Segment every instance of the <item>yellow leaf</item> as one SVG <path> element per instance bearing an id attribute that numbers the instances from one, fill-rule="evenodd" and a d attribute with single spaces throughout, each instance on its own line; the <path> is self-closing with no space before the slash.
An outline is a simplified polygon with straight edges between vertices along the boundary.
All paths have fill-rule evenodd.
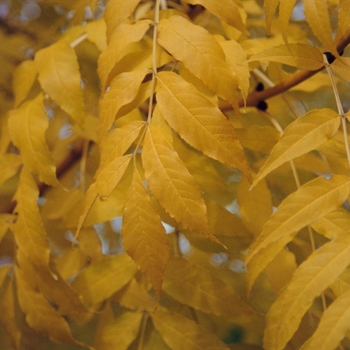
<path id="1" fill-rule="evenodd" d="M 0 243 L 10 227 L 11 223 L 15 222 L 17 217 L 15 216 L 17 215 L 9 214 L 2 213 L 4 214 L 0 214 Z"/>
<path id="2" fill-rule="evenodd" d="M 350 269 L 348 266 L 336 279 L 335 281 L 330 287 L 334 294 L 338 297 L 344 293 L 346 293 L 350 291 Z"/>
<path id="3" fill-rule="evenodd" d="M 296 270 L 290 283 L 282 292 L 272 306 L 267 315 L 267 321 L 264 339 L 264 348 L 273 350 L 284 349 L 287 343 L 297 329 L 305 312 L 310 308 L 315 297 L 319 296 L 327 287 L 335 281 L 336 277 L 340 275 L 350 263 L 350 236 L 337 239 L 326 244 L 316 251 Z M 329 334 L 329 329 L 325 332 Z"/>
<path id="4" fill-rule="evenodd" d="M 11 343 L 14 349 L 20 349 L 21 340 L 23 335 L 22 331 L 19 327 L 17 316 L 18 316 L 18 307 L 15 288 L 14 287 L 14 279 L 13 276 L 2 292 L 2 295 L 0 307 L 0 313 L 1 321 L 2 325 L 11 341 Z"/>
<path id="5" fill-rule="evenodd" d="M 7 180 L 16 174 L 20 165 L 21 165 L 21 158 L 17 155 L 9 153 L 5 154 L 0 154 L 0 186 Z"/>
<path id="6" fill-rule="evenodd" d="M 16 242 L 18 246 L 35 266 L 40 267 L 48 268 L 49 263 L 50 249 L 45 229 L 43 225 L 37 202 L 39 195 L 39 190 L 31 174 L 24 168 L 23 168 L 20 175 L 19 184 L 14 199 L 17 203 L 14 211 L 18 216 L 16 222 L 12 225 L 12 229 Z"/>
<path id="7" fill-rule="evenodd" d="M 280 137 L 280 132 L 275 129 L 275 128 L 267 126 L 252 125 L 252 126 L 239 129 L 235 129 L 239 140 L 243 147 L 251 150 L 263 153 L 269 154 L 278 141 Z"/>
<path id="8" fill-rule="evenodd" d="M 350 231 L 350 215 L 348 211 L 339 207 L 338 209 L 328 214 L 319 220 L 318 220 L 311 225 L 314 230 L 321 234 L 330 239 L 335 239 L 339 237 L 348 235 Z"/>
<path id="9" fill-rule="evenodd" d="M 336 45 L 347 31 L 348 31 L 350 27 L 349 22 L 350 24 L 350 14 L 349 10 L 350 6 L 350 0 L 339 0 L 338 15 L 338 28 L 336 37 L 335 42 Z"/>
<path id="10" fill-rule="evenodd" d="M 272 151 L 270 156 L 267 161 L 260 170 L 253 182 L 253 186 L 256 184 L 269 173 L 285 162 L 289 161 L 317 148 L 329 139 L 333 137 L 339 128 L 341 120 L 339 115 L 335 112 L 329 109 L 321 109 L 319 110 L 312 110 L 292 123 L 286 128 L 279 141 Z"/>
<path id="11" fill-rule="evenodd" d="M 304 0 L 304 11 L 307 21 L 313 32 L 323 45 L 325 49 L 331 51 L 334 55 L 338 55 L 333 39 L 333 32 L 329 15 L 328 4 L 326 0 L 314 0 L 312 1 Z"/>
<path id="12" fill-rule="evenodd" d="M 302 70 L 316 70 L 324 66 L 323 56 L 319 49 L 315 47 L 306 44 L 298 43 L 291 43 L 287 45 L 282 45 L 269 48 L 261 52 L 256 54 L 250 58 L 248 62 L 261 61 L 268 61 L 279 62 L 287 65 L 294 66 Z"/>
<path id="13" fill-rule="evenodd" d="M 152 297 L 154 296 L 149 295 L 144 284 L 142 285 L 134 279 L 121 290 L 114 295 L 113 300 L 117 300 L 120 305 L 131 310 L 138 311 L 146 311 L 153 312 L 158 306 L 159 302 Z"/>
<path id="14" fill-rule="evenodd" d="M 162 283 L 165 267 L 169 257 L 169 242 L 159 216 L 156 210 L 153 206 L 149 196 L 142 182 L 137 169 L 135 168 L 131 185 L 128 192 L 123 218 L 123 222 L 121 234 L 122 234 L 123 247 L 152 284 L 159 299 L 160 298 L 162 289 Z"/>
<path id="15" fill-rule="evenodd" d="M 123 176 L 127 168 L 132 157 L 132 155 L 125 155 L 112 160 L 99 172 L 95 182 L 91 185 L 87 191 L 85 198 L 84 208 L 79 220 L 75 236 L 76 239 L 82 226 L 93 205 L 97 198 L 100 198 L 100 200 L 108 199 L 108 198 Z"/>
<path id="16" fill-rule="evenodd" d="M 172 217 L 186 228 L 198 232 L 211 239 L 217 241 L 210 231 L 206 215 L 206 207 L 200 190 L 197 184 L 171 145 L 163 135 L 159 129 L 151 124 L 147 130 L 144 142 L 142 154 L 142 161 L 145 171 L 145 176 L 150 189 L 156 198 L 169 214 Z"/>
<path id="17" fill-rule="evenodd" d="M 104 94 L 103 98 L 100 101 L 100 122 L 98 130 L 98 142 L 100 142 L 112 126 L 118 113 L 122 107 L 132 102 L 136 97 L 139 91 L 142 81 L 150 70 L 139 70 L 141 71 L 126 72 L 119 75 L 112 80 L 110 90 Z"/>
<path id="18" fill-rule="evenodd" d="M 49 302 L 54 306 L 61 316 L 68 317 L 79 322 L 85 322 L 91 314 L 87 309 L 83 302 L 82 298 L 67 284 L 59 274 L 55 273 L 54 277 L 48 268 L 34 266 L 26 256 L 20 251 L 17 254 L 17 260 L 22 272 L 35 290 L 40 292 L 46 299 Z"/>
<path id="19" fill-rule="evenodd" d="M 280 205 L 277 210 L 266 224 L 262 232 L 253 243 L 250 248 L 246 260 L 247 262 L 262 249 L 273 243 L 298 231 L 302 228 L 325 216 L 328 213 L 334 210 L 342 204 L 349 194 L 350 188 L 350 178 L 342 175 L 334 175 L 328 180 L 322 177 L 315 178 L 301 187 L 294 193 L 288 196 Z"/>
<path id="20" fill-rule="evenodd" d="M 332 70 L 338 74 L 339 76 L 348 81 L 350 81 L 350 58 L 348 57 L 341 57 L 332 63 Z"/>
<path id="21" fill-rule="evenodd" d="M 81 79 L 78 60 L 75 50 L 67 43 L 58 41 L 58 42 L 36 52 L 35 61 L 39 75 L 39 81 L 44 91 L 57 103 L 59 107 L 72 117 L 77 123 L 83 125 L 84 119 L 84 100 L 81 85 Z"/>
<path id="22" fill-rule="evenodd" d="M 279 23 L 281 28 L 281 32 L 284 40 L 287 45 L 288 42 L 288 35 L 287 37 L 288 31 L 288 25 L 290 18 L 291 15 L 295 6 L 296 0 L 282 0 L 284 1 L 280 1 L 279 10 Z"/>
<path id="23" fill-rule="evenodd" d="M 82 297 L 88 307 L 101 302 L 111 296 L 122 288 L 133 278 L 137 271 L 137 267 L 131 258 L 126 254 L 118 254 L 113 256 L 109 256 L 100 261 L 93 263 L 78 275 L 72 284 L 72 288 L 78 292 Z"/>
<path id="24" fill-rule="evenodd" d="M 13 74 L 13 79 L 12 83 L 15 100 L 15 107 L 18 107 L 20 103 L 24 101 L 27 98 L 28 94 L 32 88 L 35 81 L 38 73 L 35 62 L 32 60 L 26 60 L 19 64 L 16 68 Z"/>
<path id="25" fill-rule="evenodd" d="M 153 53 L 152 46 L 147 43 L 147 46 L 143 45 L 139 50 L 132 50 L 129 54 L 125 55 L 113 69 L 110 74 L 112 78 L 124 72 L 128 72 L 145 69 L 151 69 L 153 64 Z M 157 45 L 156 67 L 159 68 L 164 66 L 169 63 L 173 63 L 174 59 L 161 47 Z M 146 81 L 143 85 L 147 85 L 150 81 Z M 149 98 L 150 94 L 146 97 Z"/>
<path id="26" fill-rule="evenodd" d="M 218 101 L 218 97 L 199 79 L 195 76 L 187 69 L 185 68 L 183 64 L 182 63 L 179 67 L 178 72 L 179 70 L 179 75 L 186 81 L 191 84 L 205 97 L 212 102 L 213 105 L 217 105 Z"/>
<path id="27" fill-rule="evenodd" d="M 208 329 L 203 327 L 191 320 L 179 314 L 167 310 L 166 308 L 159 306 L 155 312 L 150 314 L 155 328 L 161 335 L 168 346 L 173 350 L 182 350 L 186 349 L 197 350 L 229 350 L 229 348 L 214 335 L 208 331 Z"/>
<path id="28" fill-rule="evenodd" d="M 52 156 L 45 139 L 45 133 L 48 127 L 49 122 L 42 101 L 43 97 L 40 93 L 34 100 L 29 100 L 25 102 L 18 108 L 11 111 L 9 121 L 9 129 L 12 141 L 18 149 L 19 148 L 23 162 L 32 172 L 38 175 L 41 181 L 51 185 L 58 185 L 58 181 L 56 177 L 56 168 L 52 158 Z"/>
<path id="29" fill-rule="evenodd" d="M 277 296 L 282 289 L 289 283 L 291 279 L 293 274 L 297 268 L 297 264 L 296 262 L 295 255 L 291 252 L 286 249 L 282 249 L 266 267 L 265 271 L 272 290 Z"/>
<path id="30" fill-rule="evenodd" d="M 220 44 L 225 53 L 227 62 L 229 63 L 233 70 L 237 78 L 238 85 L 242 93 L 243 98 L 246 99 L 250 85 L 250 73 L 246 53 L 242 47 L 237 41 L 233 40 L 227 41 L 220 41 Z"/>
<path id="31" fill-rule="evenodd" d="M 15 270 L 16 284 L 17 288 L 18 300 L 20 306 L 25 315 L 26 321 L 30 327 L 37 332 L 49 337 L 52 341 L 59 343 L 66 343 L 85 348 L 90 349 L 90 347 L 74 339 L 72 335 L 71 331 L 67 322 L 51 304 L 39 293 L 31 286 L 30 282 L 21 269 L 17 267 Z"/>
<path id="32" fill-rule="evenodd" d="M 125 54 L 130 53 L 125 50 L 132 43 L 140 41 L 150 27 L 152 23 L 150 20 L 142 20 L 133 25 L 125 23 L 120 25 L 113 34 L 110 40 L 109 44 L 106 50 L 102 52 L 98 60 L 98 72 L 101 82 L 103 89 L 106 89 L 109 83 L 109 76 L 112 70 L 117 63 L 122 59 Z"/>
<path id="33" fill-rule="evenodd" d="M 218 17 L 223 21 L 244 33 L 247 33 L 247 30 L 244 24 L 239 11 L 238 7 L 235 3 L 230 0 L 222 0 L 218 2 L 214 0 L 185 0 L 185 2 L 193 5 L 197 4 L 201 5 Z"/>
<path id="34" fill-rule="evenodd" d="M 163 290 L 170 296 L 184 304 L 206 313 L 210 313 L 219 316 L 233 317 L 254 315 L 255 311 L 238 295 L 236 291 L 220 279 L 216 278 L 211 272 L 200 267 L 183 258 L 171 258 L 167 266 L 163 284 Z"/>
<path id="35" fill-rule="evenodd" d="M 219 172 L 215 161 L 201 153 L 197 152 L 180 138 L 177 134 L 173 134 L 173 142 L 174 148 L 185 165 L 201 189 L 203 191 L 207 194 L 213 194 L 214 196 L 221 195 L 228 195 L 232 191 L 230 182 L 223 178 Z M 168 127 L 171 131 L 169 125 Z"/>
<path id="36" fill-rule="evenodd" d="M 282 238 L 276 241 L 261 249 L 258 254 L 252 256 L 249 261 L 247 265 L 247 290 L 248 294 L 250 293 L 253 285 L 256 280 L 260 274 L 275 257 L 279 254 L 281 250 L 285 248 L 286 244 L 288 244 L 296 233 Z"/>
<path id="37" fill-rule="evenodd" d="M 158 43 L 174 56 L 178 60 L 182 62 L 188 70 L 201 80 L 214 92 L 220 97 L 230 102 L 237 112 L 238 109 L 237 90 L 236 78 L 231 71 L 230 67 L 227 62 L 225 54 L 220 45 L 212 35 L 203 28 L 194 24 L 180 16 L 172 16 L 171 18 L 160 20 L 158 28 Z"/>
<path id="38" fill-rule="evenodd" d="M 274 14 L 275 14 L 277 7 L 280 2 L 281 1 L 279 0 L 265 0 L 264 3 L 265 12 L 266 22 L 266 27 L 267 35 L 270 36 L 271 26 Z M 288 0 L 283 0 L 282 2 Z"/>
<path id="39" fill-rule="evenodd" d="M 317 349 L 322 350 L 335 349 L 346 335 L 350 327 L 350 290 L 339 297 L 326 309 L 316 330 L 312 337 L 301 347 L 301 350 L 310 350 Z"/>
<path id="40" fill-rule="evenodd" d="M 139 332 L 140 327 L 143 313 L 137 312 L 126 311 L 116 318 L 110 321 L 105 325 L 101 331 L 99 338 L 95 343 L 96 350 L 109 350 L 114 349 L 123 350 L 127 350 L 129 346 L 136 338 Z"/>
<path id="41" fill-rule="evenodd" d="M 237 192 L 237 198 L 243 223 L 255 236 L 260 233 L 264 225 L 268 220 L 272 213 L 272 202 L 271 195 L 270 191 L 265 182 L 260 182 L 257 186 L 250 190 L 250 184 L 246 178 L 242 178 L 238 185 Z"/>
<path id="42" fill-rule="evenodd" d="M 141 0 L 130 0 L 126 1 L 114 0 L 110 0 L 107 4 L 105 9 L 104 16 L 106 22 L 107 28 L 107 38 L 109 39 L 112 34 L 115 30 L 126 18 L 130 16 L 137 6 Z"/>
<path id="43" fill-rule="evenodd" d="M 85 25 L 85 28 L 88 40 L 94 43 L 98 49 L 102 52 L 106 50 L 107 48 L 106 28 L 106 24 L 103 18 L 102 19 L 96 20 L 89 22 Z"/>
<path id="44" fill-rule="evenodd" d="M 250 240 L 251 236 L 250 231 L 249 233 L 239 217 L 234 214 L 230 212 L 220 205 L 215 201 L 206 201 L 207 206 L 209 223 L 212 231 L 215 235 L 246 240 Z"/>
<path id="45" fill-rule="evenodd" d="M 100 162 L 98 172 L 102 169 L 106 167 L 108 163 L 112 162 L 116 158 L 120 157 L 127 151 L 138 136 L 141 130 L 146 123 L 142 121 L 133 121 L 135 122 L 130 122 L 121 127 L 111 130 L 102 140 L 99 146 L 100 150 Z"/>
<path id="46" fill-rule="evenodd" d="M 238 168 L 246 177 L 250 178 L 250 171 L 246 162 L 244 152 L 236 136 L 234 128 L 218 108 L 200 93 L 190 84 L 174 73 L 170 72 L 162 72 L 158 74 L 158 81 L 159 85 L 157 93 L 157 99 L 160 112 L 172 128 L 188 143 L 208 156 L 221 162 L 230 167 Z"/>
<path id="47" fill-rule="evenodd" d="M 12 267 L 12 265 L 2 265 L 0 268 L 0 288 L 2 288 L 4 282 L 9 272 Z"/>

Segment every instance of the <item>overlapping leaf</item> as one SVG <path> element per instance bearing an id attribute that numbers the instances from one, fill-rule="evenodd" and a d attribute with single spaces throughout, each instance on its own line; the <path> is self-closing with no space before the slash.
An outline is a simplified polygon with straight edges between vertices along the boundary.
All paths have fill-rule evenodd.
<path id="1" fill-rule="evenodd" d="M 136 311 L 143 311 L 154 312 L 157 307 L 159 306 L 159 302 L 152 297 L 152 296 L 148 294 L 147 285 L 141 284 L 136 281 L 136 279 L 134 279 L 114 296 L 114 300 L 118 300 L 119 304 L 124 307 Z"/>
<path id="2" fill-rule="evenodd" d="M 229 41 L 220 41 L 220 45 L 225 53 L 227 62 L 231 65 L 232 68 L 237 77 L 237 82 L 240 89 L 242 93 L 243 98 L 246 99 L 248 92 L 250 84 L 250 73 L 248 64 L 247 59 L 247 55 L 241 45 L 237 41 L 231 40 Z"/>
<path id="3" fill-rule="evenodd" d="M 296 233 L 295 231 L 290 235 L 282 238 L 276 241 L 261 249 L 258 254 L 252 256 L 249 260 L 248 266 L 247 281 L 247 291 L 249 295 L 253 286 L 257 278 L 268 265 L 278 254 L 293 238 Z"/>
<path id="4" fill-rule="evenodd" d="M 84 304 L 82 299 L 63 279 L 59 274 L 53 273 L 48 269 L 41 268 L 39 269 L 31 263 L 29 259 L 20 250 L 17 254 L 17 260 L 22 272 L 30 282 L 33 289 L 41 293 L 44 298 L 55 307 L 59 314 L 65 317 L 68 317 L 79 322 L 85 322 L 91 315 Z"/>
<path id="5" fill-rule="evenodd" d="M 27 60 L 18 65 L 13 75 L 13 84 L 12 82 L 15 98 L 15 106 L 18 107 L 20 103 L 24 101 L 27 97 L 35 81 L 38 74 L 37 68 L 35 62 L 32 60 Z"/>
<path id="6" fill-rule="evenodd" d="M 217 107 L 215 106 L 192 86 L 175 73 L 169 72 L 160 72 L 158 76 L 159 87 L 157 93 L 158 106 L 161 113 L 169 124 L 187 143 L 201 151 L 208 156 L 221 162 L 230 167 L 238 168 L 246 177 L 250 178 L 250 172 L 246 162 L 243 150 L 236 136 L 234 128 Z"/>
<path id="7" fill-rule="evenodd" d="M 206 313 L 210 313 L 219 316 L 233 317 L 253 315 L 255 312 L 232 288 L 219 279 L 212 275 L 212 273 L 194 264 L 183 258 L 171 258 L 167 266 L 163 287 L 164 291 L 175 299 L 184 304 Z"/>
<path id="8" fill-rule="evenodd" d="M 21 172 L 19 183 L 14 199 L 17 203 L 15 208 L 15 212 L 18 216 L 16 222 L 12 225 L 12 229 L 17 245 L 37 268 L 41 268 L 48 269 L 49 263 L 50 249 L 45 229 L 43 225 L 42 220 L 37 203 L 37 199 L 39 196 L 39 191 L 35 182 L 32 176 L 26 168 L 23 168 Z"/>
<path id="9" fill-rule="evenodd" d="M 115 159 L 123 155 L 127 151 L 138 136 L 142 128 L 145 124 L 145 122 L 139 121 L 133 121 L 135 122 L 130 122 L 121 127 L 112 130 L 104 137 L 99 146 L 100 150 L 100 162 L 98 172 L 99 172 L 103 169 L 111 162 Z"/>
<path id="10" fill-rule="evenodd" d="M 18 155 L 9 153 L 5 154 L 1 154 L 0 157 L 0 186 L 7 180 L 17 173 L 18 169 L 21 164 L 21 159 Z"/>
<path id="11" fill-rule="evenodd" d="M 16 221 L 16 215 L 10 214 L 6 214 L 2 213 L 4 214 L 0 214 L 0 243 L 7 232 L 11 224 L 12 223 Z"/>
<path id="12" fill-rule="evenodd" d="M 41 181 L 51 185 L 58 185 L 55 172 L 57 171 L 49 149 L 46 142 L 45 133 L 48 127 L 48 116 L 46 115 L 42 100 L 44 95 L 40 94 L 35 99 L 26 101 L 18 108 L 11 111 L 9 121 L 9 129 L 12 141 L 20 151 L 23 163 L 34 173 L 38 175 Z"/>
<path id="13" fill-rule="evenodd" d="M 337 239 L 326 244 L 312 254 L 295 272 L 291 281 L 287 288 L 282 291 L 277 300 L 272 306 L 267 315 L 267 322 L 264 339 L 264 347 L 268 349 L 275 350 L 284 349 L 286 345 L 298 327 L 304 314 L 312 304 L 315 297 L 319 295 L 331 284 L 350 263 L 350 236 Z M 339 328 L 344 327 L 344 321 L 340 317 L 339 322 Z M 346 331 L 339 331 L 338 336 Z M 329 333 L 329 328 L 326 333 Z"/>
<path id="14" fill-rule="evenodd" d="M 247 128 L 235 129 L 240 142 L 244 148 L 263 153 L 269 154 L 273 148 L 277 143 L 280 137 L 280 133 L 275 128 L 267 126 L 253 125 Z"/>
<path id="15" fill-rule="evenodd" d="M 134 341 L 138 334 L 143 314 L 139 312 L 131 312 L 127 311 L 117 318 L 110 320 L 102 329 L 99 335 L 99 339 L 95 343 L 95 348 L 99 350 L 111 350 L 109 349 L 127 350 L 130 344 Z"/>
<path id="16" fill-rule="evenodd" d="M 238 186 L 237 191 L 237 197 L 238 203 L 240 207 L 240 214 L 242 218 L 243 222 L 250 231 L 255 235 L 260 233 L 264 225 L 270 217 L 272 213 L 272 204 L 271 195 L 269 190 L 265 182 L 260 182 L 259 185 L 250 190 L 250 184 L 246 178 L 242 178 Z"/>
<path id="17" fill-rule="evenodd" d="M 328 180 L 322 177 L 315 178 L 301 187 L 295 192 L 287 197 L 280 205 L 277 210 L 266 224 L 263 231 L 256 239 L 250 247 L 247 258 L 247 263 L 255 255 L 270 244 L 288 236 L 306 226 L 323 217 L 328 213 L 339 207 L 345 200 L 349 194 L 350 188 L 350 178 L 342 175 L 334 175 Z"/>
<path id="18" fill-rule="evenodd" d="M 249 62 L 258 61 L 268 61 L 279 62 L 288 65 L 296 67 L 303 70 L 316 70 L 320 68 L 324 65 L 323 58 L 322 54 L 317 48 L 310 45 L 299 43 L 291 43 L 287 45 L 282 45 L 274 47 L 269 48 L 253 56 L 249 60 Z"/>
<path id="19" fill-rule="evenodd" d="M 98 49 L 102 52 L 106 50 L 107 49 L 106 30 L 106 24 L 103 18 L 98 20 L 87 23 L 85 27 L 87 38 L 87 39 L 95 44 Z"/>
<path id="20" fill-rule="evenodd" d="M 188 229 L 198 232 L 211 239 L 216 240 L 210 231 L 206 215 L 206 210 L 205 203 L 200 190 L 197 184 L 171 145 L 156 126 L 150 125 L 147 131 L 144 142 L 142 154 L 142 161 L 145 171 L 145 176 L 150 189 L 156 198 L 165 209 L 175 220 Z"/>
<path id="21" fill-rule="evenodd" d="M 279 141 L 272 151 L 270 156 L 257 175 L 254 180 L 253 186 L 273 170 L 282 164 L 288 161 L 298 157 L 316 148 L 331 138 L 332 138 L 339 128 L 341 120 L 339 115 L 330 109 L 321 109 L 319 110 L 312 110 L 292 123 L 286 128 Z"/>
<path id="22" fill-rule="evenodd" d="M 77 293 L 81 295 L 86 305 L 90 306 L 99 303 L 108 298 L 127 284 L 134 276 L 137 271 L 137 267 L 131 258 L 126 254 L 119 254 L 117 255 L 107 257 L 100 261 L 93 263 L 77 276 L 77 277 L 72 284 L 72 288 L 77 291 Z"/>
<path id="23" fill-rule="evenodd" d="M 294 8 L 296 1 L 297 0 L 282 0 L 284 1 L 280 1 L 279 12 L 279 21 L 281 28 L 282 35 L 285 42 L 288 43 L 288 35 L 287 37 L 288 31 L 288 26 L 289 20 Z"/>
<path id="24" fill-rule="evenodd" d="M 59 343 L 66 343 L 85 348 L 91 349 L 90 347 L 74 339 L 68 324 L 66 320 L 59 313 L 53 306 L 51 306 L 45 298 L 33 288 L 20 268 L 16 268 L 15 272 L 18 298 L 19 304 L 25 315 L 27 324 L 40 334 L 47 336 L 52 340 Z"/>
<path id="25" fill-rule="evenodd" d="M 350 296 L 350 290 L 339 297 L 326 309 L 316 330 L 312 337 L 301 347 L 301 350 L 306 350 L 321 349 L 319 350 L 335 349 L 339 343 L 346 335 L 350 327 L 350 306 L 349 302 Z"/>
<path id="26" fill-rule="evenodd" d="M 101 82 L 103 89 L 107 88 L 109 82 L 108 77 L 111 72 L 113 68 L 122 58 L 124 52 L 124 56 L 128 52 L 124 50 L 132 43 L 140 41 L 150 27 L 152 22 L 149 20 L 138 21 L 136 24 L 123 24 L 118 27 L 111 38 L 107 49 L 103 52 L 101 54 L 98 61 L 98 72 Z"/>
<path id="27" fill-rule="evenodd" d="M 201 5 L 225 22 L 244 33 L 248 32 L 242 20 L 238 6 L 233 2 L 229 0 L 223 0 L 219 2 L 212 0 L 185 0 L 185 2 L 193 5 L 196 4 Z"/>
<path id="28" fill-rule="evenodd" d="M 264 1 L 265 15 L 266 19 L 267 35 L 270 36 L 271 26 L 273 18 L 273 17 L 280 2 L 280 0 L 266 0 Z M 286 2 L 289 0 L 285 0 Z"/>
<path id="29" fill-rule="evenodd" d="M 339 41 L 349 28 L 350 18 L 349 7 L 350 9 L 350 0 L 340 0 L 339 2 L 338 15 L 338 28 L 336 37 L 335 42 Z"/>
<path id="30" fill-rule="evenodd" d="M 142 182 L 137 169 L 134 169 L 134 173 L 132 182 L 128 192 L 123 218 L 122 235 L 124 249 L 134 261 L 152 284 L 158 297 L 161 295 L 163 275 L 169 255 L 169 244 L 167 236 L 158 213 L 153 206 L 150 198 Z"/>
<path id="31" fill-rule="evenodd" d="M 35 56 L 35 61 L 39 75 L 39 81 L 44 91 L 67 113 L 79 124 L 83 125 L 84 119 L 84 100 L 81 85 L 81 79 L 78 60 L 75 50 L 65 41 L 59 41 L 54 44 L 38 51 Z"/>
<path id="32" fill-rule="evenodd" d="M 189 21 L 180 16 L 173 16 L 168 19 L 161 20 L 158 27 L 158 43 L 174 56 L 175 58 L 183 63 L 187 69 L 204 82 L 210 89 L 218 94 L 222 98 L 230 102 L 235 109 L 238 110 L 237 93 L 237 85 L 236 78 L 233 74 L 226 60 L 225 54 L 219 44 L 213 36 L 203 28 L 195 25 Z"/>
<path id="33" fill-rule="evenodd" d="M 139 91 L 142 82 L 149 70 L 140 70 L 138 71 L 126 72 L 121 74 L 114 78 L 111 84 L 110 89 L 103 97 L 100 101 L 100 121 L 97 138 L 99 142 L 103 138 L 111 127 L 115 119 L 117 114 L 122 107 L 132 102 L 136 97 Z"/>
<path id="34" fill-rule="evenodd" d="M 208 332 L 209 331 L 193 321 L 186 318 L 180 315 L 169 311 L 163 307 L 159 306 L 155 312 L 150 314 L 155 328 L 161 335 L 168 346 L 173 350 L 182 350 L 186 349 L 199 350 L 210 350 L 214 349 L 219 350 L 228 350 L 229 348 L 214 335 Z"/>
<path id="35" fill-rule="evenodd" d="M 7 333 L 7 336 L 10 338 L 12 346 L 19 348 L 23 337 L 23 333 L 20 329 L 19 325 L 17 323 L 16 319 L 18 307 L 17 308 L 18 303 L 16 299 L 14 283 L 14 278 L 12 277 L 10 281 L 4 289 L 2 299 L 0 305 L 0 317 L 4 328 Z"/>
<path id="36" fill-rule="evenodd" d="M 137 6 L 141 0 L 118 1 L 120 0 L 110 0 L 107 4 L 105 10 L 104 16 L 107 26 L 107 39 L 113 34 L 115 30 L 126 18 L 130 16 Z"/>
<path id="37" fill-rule="evenodd" d="M 344 209 L 340 208 L 332 212 L 331 212 L 319 220 L 318 220 L 311 225 L 313 229 L 314 229 L 319 233 L 330 239 L 335 239 L 339 237 L 348 235 L 350 231 L 350 216 L 349 212 Z"/>
<path id="38" fill-rule="evenodd" d="M 123 176 L 127 168 L 132 157 L 132 155 L 126 155 L 114 159 L 103 168 L 98 174 L 95 182 L 91 185 L 86 193 L 84 207 L 83 212 L 80 216 L 76 233 L 75 237 L 77 237 L 81 228 L 82 227 L 87 216 L 97 198 L 108 198 L 113 190 L 117 185 Z"/>
<path id="39" fill-rule="evenodd" d="M 325 49 L 331 51 L 334 55 L 338 55 L 337 51 L 334 44 L 333 37 L 333 33 L 329 14 L 327 1 L 323 0 L 316 0 L 312 1 L 304 0 L 304 11 L 307 21 L 316 37 L 318 38 L 323 45 Z"/>

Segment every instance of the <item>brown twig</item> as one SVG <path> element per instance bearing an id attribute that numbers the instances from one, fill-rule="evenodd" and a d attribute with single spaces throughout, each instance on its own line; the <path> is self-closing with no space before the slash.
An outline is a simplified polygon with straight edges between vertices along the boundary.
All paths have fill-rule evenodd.
<path id="1" fill-rule="evenodd" d="M 292 77 L 274 86 L 261 91 L 254 91 L 249 94 L 246 101 L 246 106 L 255 107 L 257 106 L 259 102 L 283 93 L 295 86 L 306 80 L 324 69 L 324 67 L 314 71 L 301 71 L 296 74 Z M 345 33 L 345 34 L 338 43 L 337 48 L 338 53 L 341 54 L 346 47 L 350 44 L 350 30 Z M 226 102 L 221 102 L 218 107 L 223 111 L 231 110 L 233 106 Z M 244 102 L 243 98 L 239 98 L 239 107 L 244 107 Z"/>

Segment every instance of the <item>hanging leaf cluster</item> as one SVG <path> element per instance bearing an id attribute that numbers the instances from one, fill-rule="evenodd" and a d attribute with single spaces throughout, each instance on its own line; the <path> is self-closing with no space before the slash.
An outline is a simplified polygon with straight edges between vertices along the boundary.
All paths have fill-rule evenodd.
<path id="1" fill-rule="evenodd" d="M 11 83 L 0 95 L 0 201 L 0 339 L 5 349 L 226 349 L 330 349 L 350 347 L 350 212 L 350 149 L 347 129 L 350 64 L 348 45 L 350 41 L 350 2 L 346 0 L 289 1 L 225 0 L 153 0 L 63 1 L 46 0 L 29 4 L 6 5 L 1 37 L 9 47 L 0 72 L 1 87 L 8 79 Z M 19 53 L 22 47 L 30 47 L 23 58 Z M 22 24 L 14 21 L 20 13 Z"/>

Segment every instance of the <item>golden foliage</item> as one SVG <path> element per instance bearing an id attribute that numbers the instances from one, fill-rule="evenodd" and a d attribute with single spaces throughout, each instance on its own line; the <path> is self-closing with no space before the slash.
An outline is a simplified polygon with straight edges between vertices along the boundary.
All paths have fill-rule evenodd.
<path id="1" fill-rule="evenodd" d="M 350 0 L 304 0 L 303 13 L 297 0 L 198 0 L 62 1 L 45 0 L 26 2 L 4 2 L 0 8 L 0 240 L 0 340 L 2 349 L 36 350 L 57 349 L 179 349 L 321 349 L 350 348 L 350 222 L 349 205 L 350 183 L 350 150 L 347 127 L 350 60 L 347 47 L 350 42 Z"/>

